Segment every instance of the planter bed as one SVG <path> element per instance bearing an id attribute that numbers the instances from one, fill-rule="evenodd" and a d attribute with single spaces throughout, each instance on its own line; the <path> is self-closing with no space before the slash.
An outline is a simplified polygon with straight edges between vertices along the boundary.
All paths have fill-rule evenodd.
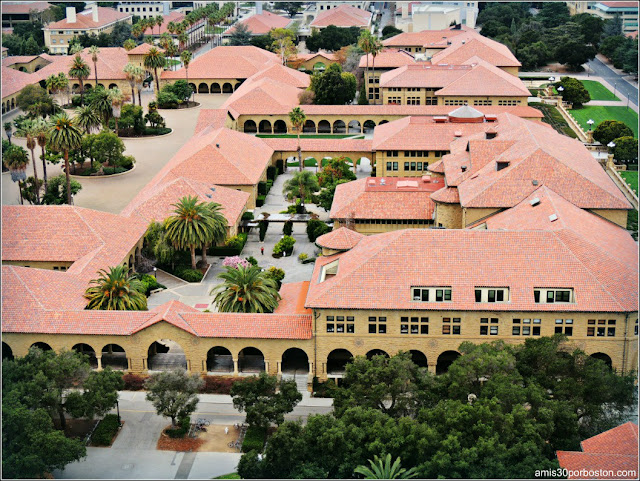
<path id="1" fill-rule="evenodd" d="M 148 128 L 140 135 L 135 134 L 131 135 L 125 132 L 125 133 L 119 132 L 118 137 L 122 139 L 135 138 L 142 138 L 157 137 L 167 135 L 174 131 L 170 128 L 161 128 L 155 129 Z"/>
<path id="2" fill-rule="evenodd" d="M 188 103 L 184 104 L 178 104 L 178 105 L 174 107 L 172 106 L 168 106 L 158 107 L 159 110 L 184 110 L 192 108 L 196 108 L 200 106 L 200 102 L 195 102 L 189 101 Z"/>

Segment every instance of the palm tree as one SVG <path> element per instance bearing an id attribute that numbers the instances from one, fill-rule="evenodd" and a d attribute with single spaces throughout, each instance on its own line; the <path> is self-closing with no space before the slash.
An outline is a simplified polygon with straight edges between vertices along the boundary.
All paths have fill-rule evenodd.
<path id="1" fill-rule="evenodd" d="M 64 72 L 60 72 L 58 73 L 57 84 L 57 88 L 58 92 L 62 92 L 64 94 L 66 101 L 66 103 L 69 103 L 68 92 L 69 94 L 69 80 L 67 76 Z"/>
<path id="2" fill-rule="evenodd" d="M 99 116 L 94 109 L 90 106 L 82 106 L 75 109 L 75 117 L 74 117 L 76 125 L 80 128 L 87 134 L 91 134 L 95 129 L 96 131 L 101 124 L 101 120 Z"/>
<path id="3" fill-rule="evenodd" d="M 135 80 L 136 89 L 138 96 L 138 101 L 140 106 L 142 106 L 141 99 L 141 92 L 143 88 L 144 81 L 146 77 L 146 71 L 142 67 L 136 66 L 130 70 Z"/>
<path id="4" fill-rule="evenodd" d="M 133 69 L 135 69 L 135 65 L 131 63 L 127 63 L 123 69 L 125 77 L 131 88 L 132 96 L 132 104 L 135 105 L 135 76 L 133 73 Z"/>
<path id="5" fill-rule="evenodd" d="M 182 62 L 185 68 L 186 76 L 186 80 L 187 84 L 189 83 L 188 78 L 188 70 L 192 57 L 192 55 L 190 51 L 183 51 L 180 55 L 181 62 Z"/>
<path id="6" fill-rule="evenodd" d="M 136 43 L 133 39 L 129 38 L 123 43 L 123 46 L 127 52 L 135 48 L 136 47 Z"/>
<path id="7" fill-rule="evenodd" d="M 155 47 L 152 47 L 144 56 L 144 60 L 143 62 L 145 67 L 153 69 L 155 75 L 156 87 L 157 87 L 156 96 L 160 90 L 159 83 L 159 79 L 157 69 L 160 68 L 164 68 L 166 64 L 166 59 L 162 53 Z"/>
<path id="8" fill-rule="evenodd" d="M 384 461 L 376 455 L 374 455 L 374 460 L 368 460 L 372 468 L 362 465 L 358 466 L 354 471 L 354 473 L 363 475 L 367 479 L 408 479 L 415 478 L 418 474 L 415 467 L 408 470 L 400 467 L 401 459 L 399 456 L 391 465 L 391 455 L 387 454 Z"/>
<path id="9" fill-rule="evenodd" d="M 160 35 L 160 28 L 164 22 L 164 17 L 161 15 L 157 15 L 155 18 L 155 23 L 158 27 L 158 35 Z"/>
<path id="10" fill-rule="evenodd" d="M 84 80 L 88 78 L 90 73 L 89 67 L 78 53 L 74 58 L 70 69 L 68 73 L 71 78 L 76 78 L 79 80 L 81 92 L 81 103 L 84 104 Z"/>
<path id="11" fill-rule="evenodd" d="M 175 34 L 176 30 L 176 24 L 172 21 L 170 21 L 167 25 L 167 30 L 171 35 Z"/>
<path id="12" fill-rule="evenodd" d="M 208 248 L 211 244 L 217 244 L 226 238 L 228 224 L 226 219 L 223 215 L 221 205 L 210 201 L 206 206 L 209 210 L 209 216 L 212 228 L 213 235 L 211 241 L 204 244 L 202 248 L 202 255 L 201 259 L 206 265 L 207 261 L 206 253 Z"/>
<path id="13" fill-rule="evenodd" d="M 296 172 L 291 179 L 284 182 L 283 194 L 289 197 L 296 198 L 296 197 L 301 199 L 301 204 L 304 205 L 305 198 L 309 197 L 312 193 L 316 192 L 320 189 L 316 175 L 310 171 Z"/>
<path id="14" fill-rule="evenodd" d="M 110 267 L 108 271 L 105 268 L 98 271 L 99 277 L 90 281 L 90 286 L 85 292 L 85 296 L 89 301 L 87 308 L 97 310 L 127 310 L 136 311 L 147 310 L 147 299 L 144 292 L 144 287 L 141 282 L 137 279 L 123 266 L 121 265 L 114 267 Z"/>
<path id="15" fill-rule="evenodd" d="M 94 90 L 93 97 L 90 106 L 101 119 L 105 128 L 108 126 L 108 122 L 112 115 L 112 104 L 109 91 L 108 91 L 101 87 Z"/>
<path id="16" fill-rule="evenodd" d="M 59 93 L 59 78 L 56 74 L 51 74 L 46 78 L 45 83 L 47 90 L 49 90 L 52 95 L 57 96 L 55 95 Z"/>
<path id="17" fill-rule="evenodd" d="M 94 65 L 95 81 L 95 86 L 97 87 L 98 86 L 97 65 L 99 49 L 97 46 L 94 45 L 89 48 L 89 53 L 91 54 L 91 58 Z"/>
<path id="18" fill-rule="evenodd" d="M 21 188 L 22 183 L 26 178 L 26 169 L 29 161 L 27 153 L 25 149 L 17 145 L 13 145 L 3 153 L 3 162 L 5 166 L 10 172 L 11 178 L 13 182 L 18 182 L 20 199 L 20 204 L 23 204 L 22 187 Z"/>
<path id="19" fill-rule="evenodd" d="M 375 57 L 383 50 L 383 46 L 379 39 L 375 37 L 372 37 L 371 50 L 370 50 L 372 57 L 372 74 L 374 78 L 374 93 L 377 84 L 375 74 Z M 378 102 L 375 101 L 375 94 L 374 97 L 374 104 Z"/>
<path id="20" fill-rule="evenodd" d="M 191 253 L 191 261 L 192 269 L 197 269 L 196 262 L 195 249 L 211 243 L 216 239 L 213 223 L 211 219 L 211 211 L 207 204 L 198 201 L 197 197 L 188 196 L 180 199 L 176 204 L 171 204 L 175 208 L 174 215 L 165 220 L 165 228 L 169 241 L 178 249 L 189 249 Z"/>
<path id="21" fill-rule="evenodd" d="M 185 48 L 188 41 L 188 37 L 186 33 L 185 32 L 183 27 L 181 27 L 181 29 L 178 35 L 179 47 L 182 52 Z"/>
<path id="22" fill-rule="evenodd" d="M 48 140 L 49 123 L 42 119 L 37 119 L 33 127 L 37 129 L 37 134 L 36 138 L 37 142 L 40 147 L 42 152 L 41 156 L 43 167 L 43 176 L 45 192 L 46 192 L 48 184 L 48 180 L 47 176 L 45 147 L 46 147 Z"/>
<path id="23" fill-rule="evenodd" d="M 3 127 L 7 136 L 9 144 L 11 145 L 11 138 L 13 130 L 13 126 L 11 122 L 5 122 L 3 125 Z"/>
<path id="24" fill-rule="evenodd" d="M 69 161 L 69 151 L 79 148 L 82 140 L 82 134 L 72 119 L 64 112 L 51 117 L 51 125 L 48 136 L 49 145 L 52 149 L 64 153 L 66 183 L 67 193 L 67 202 L 70 206 L 72 202 L 71 193 Z"/>
<path id="25" fill-rule="evenodd" d="M 35 184 L 35 189 L 36 204 L 40 203 L 39 183 L 38 178 L 34 151 L 37 143 L 38 126 L 34 124 L 35 120 L 28 120 L 21 123 L 17 131 L 17 134 L 26 138 L 26 147 L 30 150 L 31 154 Z"/>
<path id="26" fill-rule="evenodd" d="M 109 97 L 111 102 L 112 108 L 112 112 L 115 122 L 115 132 L 118 136 L 118 121 L 120 117 L 121 113 L 121 107 L 128 99 L 127 95 L 123 93 L 120 89 L 116 88 L 109 90 Z"/>
<path id="27" fill-rule="evenodd" d="M 368 81 L 369 65 L 369 55 L 371 52 L 371 48 L 374 40 L 369 30 L 363 30 L 358 40 L 358 45 L 364 52 L 366 56 L 366 65 L 365 82 Z M 368 84 L 366 89 L 367 93 L 369 91 Z"/>
<path id="28" fill-rule="evenodd" d="M 69 49 L 69 55 L 74 55 L 80 53 L 83 49 L 82 45 L 78 43 L 74 43 L 76 44 L 71 45 Z"/>
<path id="29" fill-rule="evenodd" d="M 304 125 L 306 121 L 306 116 L 303 110 L 299 107 L 295 107 L 289 114 L 290 121 L 293 127 L 296 129 L 297 133 L 298 144 L 297 148 L 299 163 L 300 167 L 299 168 L 301 172 L 303 169 L 303 164 L 301 155 L 300 134 Z"/>
<path id="30" fill-rule="evenodd" d="M 278 292 L 276 281 L 258 266 L 251 266 L 247 267 L 239 266 L 237 268 L 229 267 L 217 277 L 225 281 L 211 290 L 209 295 L 215 295 L 214 301 L 219 311 L 224 312 L 259 313 L 272 312 L 276 309 L 281 298 Z"/>
<path id="31" fill-rule="evenodd" d="M 138 38 L 142 35 L 143 31 L 143 25 L 139 22 L 132 26 L 131 33 L 133 37 Z"/>

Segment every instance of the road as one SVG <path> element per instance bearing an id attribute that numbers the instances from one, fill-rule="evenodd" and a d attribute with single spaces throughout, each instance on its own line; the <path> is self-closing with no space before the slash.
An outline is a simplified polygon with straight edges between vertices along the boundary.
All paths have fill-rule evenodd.
<path id="1" fill-rule="evenodd" d="M 597 58 L 596 58 L 588 62 L 589 72 L 597 76 L 601 77 L 613 86 L 614 86 L 617 92 L 621 92 L 624 96 L 629 98 L 630 102 L 637 106 L 638 104 L 638 88 L 632 85 L 621 75 L 616 72 L 607 65 Z"/>
<path id="2" fill-rule="evenodd" d="M 386 2 L 376 2 L 375 5 L 376 10 L 382 11 L 382 15 L 380 23 L 380 32 L 379 36 L 381 37 L 382 35 L 381 33 L 383 28 L 388 25 L 395 25 L 395 19 L 392 13 L 388 3 Z M 383 7 L 385 3 L 387 3 L 387 7 L 385 8 Z"/>

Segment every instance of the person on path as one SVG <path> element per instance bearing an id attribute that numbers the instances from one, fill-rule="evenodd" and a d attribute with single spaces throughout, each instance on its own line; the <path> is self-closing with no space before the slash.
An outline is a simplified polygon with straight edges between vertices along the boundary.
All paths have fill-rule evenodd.
<path id="1" fill-rule="evenodd" d="M 264 255 L 264 247 L 261 247 L 261 255 Z"/>

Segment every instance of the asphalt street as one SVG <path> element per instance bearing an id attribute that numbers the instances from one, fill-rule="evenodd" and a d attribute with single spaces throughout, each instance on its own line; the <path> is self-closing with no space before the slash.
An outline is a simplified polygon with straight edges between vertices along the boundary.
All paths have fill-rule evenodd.
<path id="1" fill-rule="evenodd" d="M 621 92 L 626 98 L 627 96 L 632 104 L 638 105 L 638 89 L 629 83 L 624 77 L 613 70 L 607 65 L 597 58 L 596 58 L 588 62 L 589 73 L 601 77 L 613 86 L 614 86 L 617 92 Z"/>

